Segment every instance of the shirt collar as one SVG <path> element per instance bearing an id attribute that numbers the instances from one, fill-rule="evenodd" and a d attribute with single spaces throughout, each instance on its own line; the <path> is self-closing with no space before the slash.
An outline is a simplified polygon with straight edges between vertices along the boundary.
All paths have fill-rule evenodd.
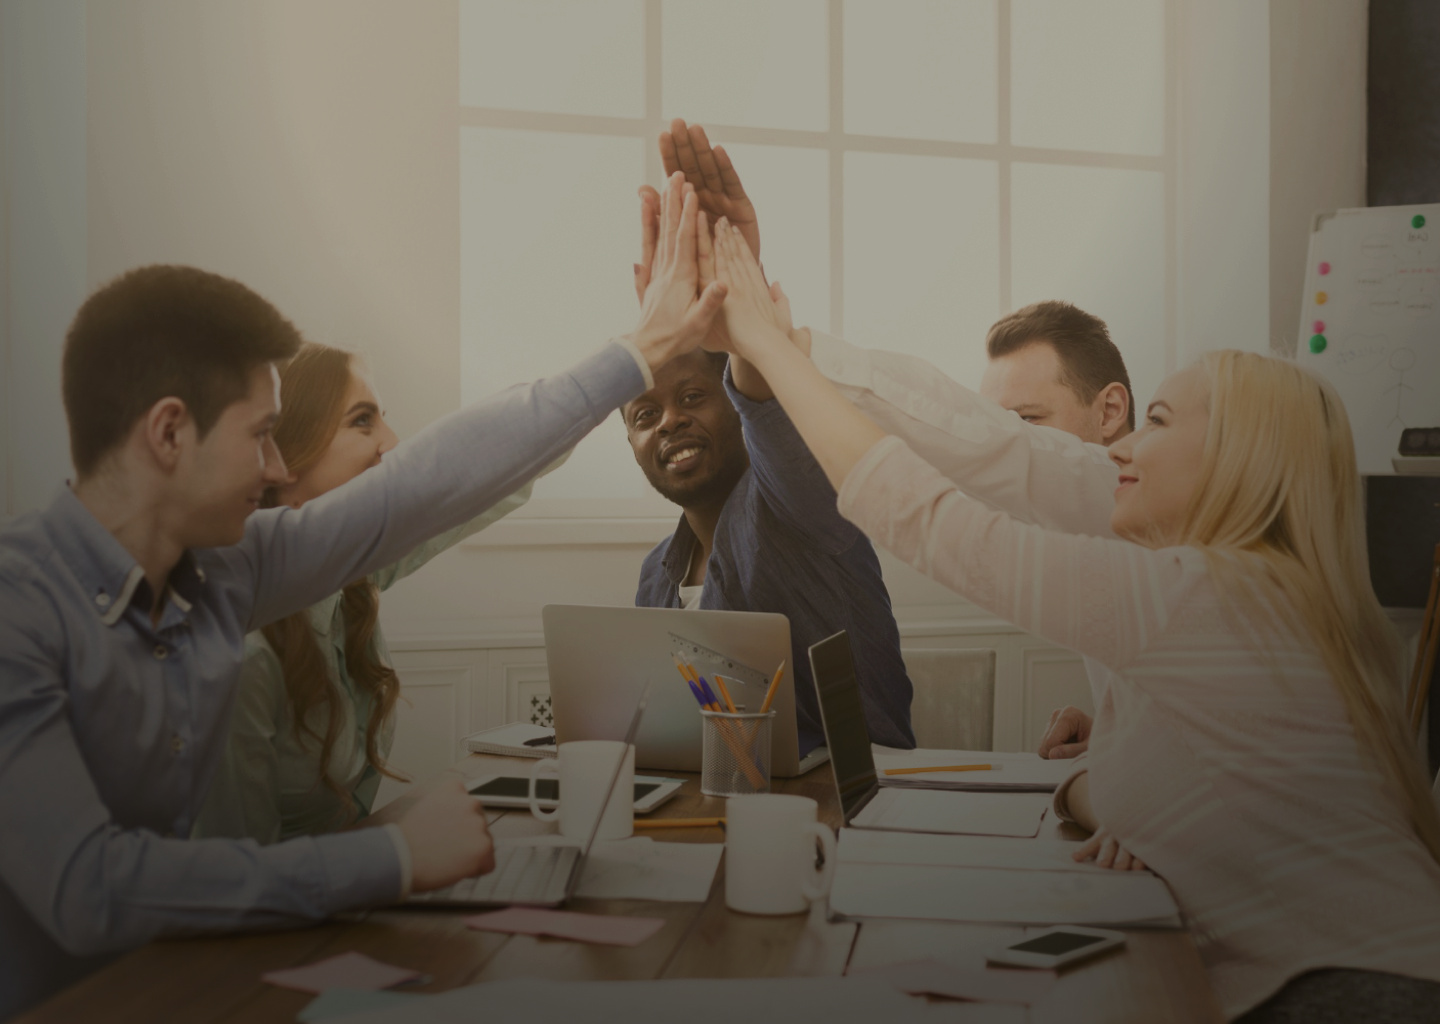
<path id="1" fill-rule="evenodd" d="M 90 597 L 95 610 L 105 625 L 115 625 L 138 594 L 149 595 L 143 569 L 112 533 L 103 526 L 75 495 L 68 483 L 60 488 L 45 514 L 47 529 L 57 552 Z M 191 553 L 186 551 L 170 574 L 168 596 L 180 611 L 187 613 L 198 598 L 204 576 Z"/>
<path id="2" fill-rule="evenodd" d="M 661 563 L 670 582 L 676 586 L 682 585 L 689 570 L 695 547 L 699 542 L 683 513 L 662 558 Z"/>

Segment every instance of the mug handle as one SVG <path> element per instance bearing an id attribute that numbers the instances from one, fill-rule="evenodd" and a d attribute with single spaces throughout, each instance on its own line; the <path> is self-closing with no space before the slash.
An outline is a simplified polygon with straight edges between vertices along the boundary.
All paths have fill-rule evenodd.
<path id="1" fill-rule="evenodd" d="M 557 820 L 559 816 L 558 800 L 557 807 L 552 811 L 544 811 L 540 808 L 537 798 L 536 791 L 537 781 L 542 774 L 549 774 L 548 768 L 554 766 L 554 774 L 559 775 L 559 766 L 558 759 L 543 758 L 532 763 L 530 774 L 528 790 L 528 799 L 530 811 L 535 818 L 543 822 L 549 822 Z"/>
<path id="2" fill-rule="evenodd" d="M 812 902 L 825 898 L 830 891 L 837 865 L 838 855 L 836 840 L 833 831 L 827 826 L 818 822 L 807 822 L 802 825 L 801 830 L 802 834 L 820 839 L 825 865 L 818 873 L 808 869 L 803 870 L 800 882 L 802 894 Z"/>

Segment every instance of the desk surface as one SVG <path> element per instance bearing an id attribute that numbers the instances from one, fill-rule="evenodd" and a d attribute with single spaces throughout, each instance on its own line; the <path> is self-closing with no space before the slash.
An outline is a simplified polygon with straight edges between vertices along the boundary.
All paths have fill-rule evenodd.
<path id="1" fill-rule="evenodd" d="M 638 947 L 620 948 L 473 931 L 461 923 L 468 911 L 385 909 L 298 930 L 154 942 L 133 952 L 22 1017 L 15 1024 L 85 1020 L 228 1022 L 291 1021 L 314 996 L 273 987 L 259 981 L 261 972 L 296 966 L 352 950 L 430 974 L 432 982 L 413 991 L 436 992 L 479 982 L 523 976 L 565 980 L 838 976 L 849 966 L 871 966 L 932 956 L 953 963 L 974 958 L 1023 932 L 1018 928 L 939 922 L 895 920 L 836 923 L 815 921 L 804 915 L 768 919 L 735 913 L 725 907 L 723 862 L 705 904 L 576 899 L 568 906 L 579 911 L 664 918 L 666 927 Z M 1131 931 L 1124 949 L 1066 970 L 1044 1003 L 1012 1017 L 1033 1022 L 1208 1022 L 1224 1020 L 1190 936 L 1186 932 Z M 816 798 L 822 819 L 837 828 L 841 820 L 828 764 L 798 779 L 776 780 L 775 790 Z M 724 815 L 724 800 L 702 796 L 693 774 L 680 793 L 650 817 L 703 817 Z M 476 755 L 462 760 L 450 772 L 469 778 L 528 766 L 528 762 Z M 721 829 L 684 829 L 645 832 L 658 841 L 723 843 Z M 390 818 L 413 797 L 414 790 L 376 815 Z M 1067 838 L 1064 825 L 1047 820 L 1046 836 Z M 529 812 L 509 812 L 491 827 L 504 835 L 507 819 Z"/>

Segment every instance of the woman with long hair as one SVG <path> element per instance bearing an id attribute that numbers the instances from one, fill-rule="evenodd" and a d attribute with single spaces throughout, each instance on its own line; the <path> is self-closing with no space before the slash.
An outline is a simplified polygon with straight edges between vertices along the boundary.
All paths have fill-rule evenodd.
<path id="1" fill-rule="evenodd" d="M 385 763 L 392 744 L 399 683 L 378 624 L 379 594 L 443 551 L 519 507 L 530 497 L 529 484 L 472 521 L 428 541 L 396 564 L 346 586 L 340 593 L 248 635 L 228 747 L 195 828 L 195 836 L 251 837 L 264 844 L 345 827 L 369 813 L 382 777 L 402 778 Z M 307 342 L 281 372 L 281 415 L 272 434 L 290 474 L 285 484 L 266 493 L 265 507 L 304 505 L 377 465 L 398 442 L 355 355 L 341 349 Z"/>
<path id="2" fill-rule="evenodd" d="M 1400 710 L 1400 647 L 1369 585 L 1353 443 L 1345 410 L 1332 388 L 1286 361 L 1236 351 L 1214 352 L 1162 383 L 1140 429 L 1109 448 L 1120 474 L 1111 526 L 1121 540 L 1062 533 L 1017 521 L 976 501 L 850 404 L 797 347 L 784 303 L 775 301 L 739 232 L 721 220 L 715 234 L 714 273 L 729 289 L 724 311 L 731 347 L 764 376 L 837 489 L 840 509 L 879 544 L 991 612 L 1088 657 L 1097 708 L 1088 757 L 1062 797 L 1073 817 L 1094 834 L 1081 852 L 1110 867 L 1152 867 L 1172 888 L 1227 1016 L 1248 1020 L 1433 1021 L 1440 1002 L 1440 822 Z"/>

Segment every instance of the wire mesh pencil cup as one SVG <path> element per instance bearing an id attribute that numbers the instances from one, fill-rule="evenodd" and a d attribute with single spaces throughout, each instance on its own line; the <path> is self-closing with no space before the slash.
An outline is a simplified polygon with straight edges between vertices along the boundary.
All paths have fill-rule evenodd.
<path id="1" fill-rule="evenodd" d="M 769 792 L 771 773 L 771 747 L 773 724 L 777 712 L 753 713 L 728 713 L 701 710 L 703 734 L 701 784 L 702 793 L 709 796 L 727 797 Z"/>

